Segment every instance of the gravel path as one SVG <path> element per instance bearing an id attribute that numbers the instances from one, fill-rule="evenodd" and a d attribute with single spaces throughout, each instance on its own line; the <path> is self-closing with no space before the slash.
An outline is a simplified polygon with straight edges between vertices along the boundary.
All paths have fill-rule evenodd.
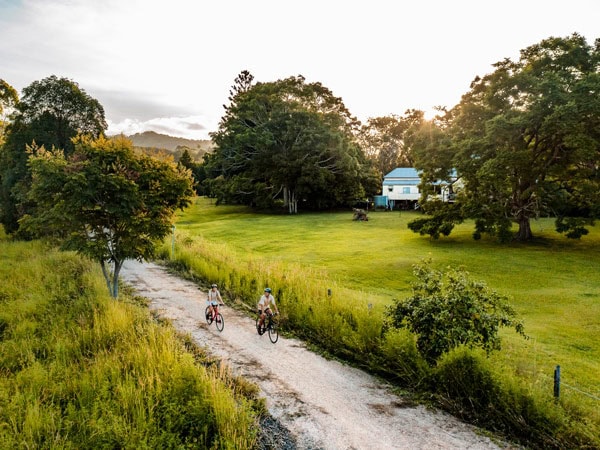
<path id="1" fill-rule="evenodd" d="M 308 350 L 301 341 L 280 336 L 276 344 L 271 343 L 267 335 L 260 336 L 256 333 L 254 320 L 227 306 L 221 307 L 225 322 L 224 331 L 218 332 L 214 324 L 208 327 L 204 319 L 206 292 L 201 291 L 195 284 L 168 273 L 166 269 L 155 264 L 126 261 L 121 273 L 123 280 L 134 288 L 138 294 L 150 299 L 150 308 L 158 311 L 159 315 L 170 319 L 178 330 L 190 334 L 197 343 L 226 362 L 234 372 L 256 383 L 267 400 L 267 407 L 272 416 L 265 425 L 273 432 L 268 440 L 262 440 L 262 448 L 283 449 L 410 449 L 491 449 L 506 448 L 477 433 L 476 429 L 447 414 L 408 404 L 392 392 L 390 388 L 377 379 L 359 370 L 335 361 L 328 360 Z"/>

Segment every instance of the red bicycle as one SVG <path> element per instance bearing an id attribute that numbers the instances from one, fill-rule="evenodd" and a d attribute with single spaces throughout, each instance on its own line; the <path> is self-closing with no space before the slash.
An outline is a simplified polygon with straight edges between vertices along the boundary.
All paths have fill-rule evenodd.
<path id="1" fill-rule="evenodd" d="M 214 322 L 218 331 L 221 332 L 224 328 L 224 320 L 222 315 L 219 311 L 218 307 L 225 305 L 222 303 L 212 305 L 212 314 L 210 310 L 210 306 L 207 306 L 205 310 L 205 318 L 209 326 Z"/>
<path id="2" fill-rule="evenodd" d="M 279 330 L 278 332 L 279 325 L 278 321 L 275 319 L 275 315 L 279 313 L 274 314 L 268 309 L 262 327 L 259 324 L 261 316 L 259 314 L 256 320 L 256 326 L 258 334 L 262 335 L 267 332 L 270 340 L 273 344 L 277 342 L 279 335 Z"/>

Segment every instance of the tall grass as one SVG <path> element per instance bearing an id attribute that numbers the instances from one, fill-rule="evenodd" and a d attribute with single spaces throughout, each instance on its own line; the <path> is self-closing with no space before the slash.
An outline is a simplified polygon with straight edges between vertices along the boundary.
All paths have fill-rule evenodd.
<path id="1" fill-rule="evenodd" d="M 255 441 L 254 428 L 260 403 L 244 389 L 234 389 L 235 384 L 230 375 L 214 366 L 200 364 L 202 356 L 193 355 L 170 327 L 162 326 L 151 319 L 147 309 L 133 302 L 112 300 L 96 267 L 73 254 L 56 252 L 37 243 L 0 242 L 0 448 L 34 448 L 63 449 L 99 448 L 204 448 L 227 449 L 252 448 Z"/>
<path id="2" fill-rule="evenodd" d="M 253 308 L 264 286 L 273 288 L 288 329 L 328 351 L 388 377 L 401 386 L 433 393 L 445 408 L 471 421 L 508 434 L 530 445 L 556 448 L 578 446 L 600 447 L 600 406 L 595 398 L 600 380 L 600 343 L 594 338 L 600 319 L 600 261 L 595 256 L 600 248 L 600 230 L 596 228 L 581 242 L 568 241 L 553 232 L 550 218 L 534 223 L 534 231 L 539 237 L 534 244 L 501 246 L 492 240 L 472 241 L 470 224 L 460 226 L 449 238 L 433 241 L 410 232 L 405 224 L 415 217 L 415 213 L 372 213 L 369 222 L 352 222 L 350 213 L 306 214 L 296 216 L 260 215 L 240 207 L 214 207 L 205 199 L 198 199 L 197 204 L 181 215 L 177 223 L 175 254 L 171 262 L 191 277 L 220 284 L 227 294 L 249 308 Z M 503 333 L 504 350 L 488 358 L 458 352 L 434 369 L 427 367 L 415 350 L 413 337 L 403 332 L 381 334 L 385 307 L 392 299 L 409 295 L 413 265 L 425 257 L 431 258 L 440 268 L 450 265 L 464 265 L 473 277 L 511 298 L 532 339 L 525 341 L 513 334 Z M 552 396 L 552 374 L 556 364 L 561 364 L 565 383 L 577 389 L 563 388 L 563 396 L 558 403 Z M 463 394 L 454 389 L 451 373 L 464 375 Z M 172 249 L 170 239 L 161 249 L 163 258 L 170 259 Z M 487 392 L 477 391 L 478 383 L 482 386 Z M 476 396 L 489 400 L 479 403 Z"/>

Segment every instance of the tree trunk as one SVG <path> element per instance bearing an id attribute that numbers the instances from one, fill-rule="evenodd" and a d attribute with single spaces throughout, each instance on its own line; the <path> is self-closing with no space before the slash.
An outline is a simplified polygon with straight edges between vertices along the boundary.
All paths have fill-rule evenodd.
<path id="1" fill-rule="evenodd" d="M 110 262 L 107 264 L 105 260 L 100 261 L 102 270 L 107 286 L 109 292 L 111 296 L 116 299 L 118 298 L 118 280 L 119 274 L 123 264 L 123 261 L 117 262 L 114 263 L 114 271 L 110 271 Z"/>
<path id="2" fill-rule="evenodd" d="M 288 208 L 289 214 L 296 214 L 297 212 L 297 203 L 296 196 L 294 191 L 290 191 L 289 196 L 289 203 Z"/>
<path id="3" fill-rule="evenodd" d="M 527 241 L 533 239 L 533 235 L 531 229 L 530 222 L 530 218 L 519 218 L 518 222 L 519 226 L 519 230 L 516 237 L 516 240 L 521 241 Z"/>
<path id="4" fill-rule="evenodd" d="M 112 295 L 111 279 L 110 268 L 107 267 L 105 260 L 101 260 L 100 263 L 102 270 L 103 275 L 105 279 L 109 293 Z"/>
<path id="5" fill-rule="evenodd" d="M 114 299 L 118 299 L 119 287 L 119 276 L 123 263 L 123 261 L 115 261 L 115 267 L 113 275 L 113 289 L 111 293 L 111 294 Z"/>

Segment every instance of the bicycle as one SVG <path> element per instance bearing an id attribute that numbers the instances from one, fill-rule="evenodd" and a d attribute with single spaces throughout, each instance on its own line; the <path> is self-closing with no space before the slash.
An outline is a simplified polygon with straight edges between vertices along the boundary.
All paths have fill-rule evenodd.
<path id="1" fill-rule="evenodd" d="M 222 315 L 219 311 L 217 307 L 225 305 L 222 303 L 218 303 L 220 304 L 213 305 L 213 310 L 212 315 L 210 311 L 209 306 L 206 307 L 205 312 L 205 317 L 208 325 L 211 325 L 214 321 L 217 329 L 220 333 L 224 328 L 224 320 Z"/>
<path id="2" fill-rule="evenodd" d="M 277 342 L 279 335 L 278 329 L 279 325 L 278 321 L 274 318 L 274 314 L 270 313 L 266 313 L 267 317 L 266 317 L 264 322 L 262 328 L 259 326 L 260 314 L 256 319 L 256 326 L 258 334 L 261 335 L 267 332 L 270 340 L 273 344 Z"/>

